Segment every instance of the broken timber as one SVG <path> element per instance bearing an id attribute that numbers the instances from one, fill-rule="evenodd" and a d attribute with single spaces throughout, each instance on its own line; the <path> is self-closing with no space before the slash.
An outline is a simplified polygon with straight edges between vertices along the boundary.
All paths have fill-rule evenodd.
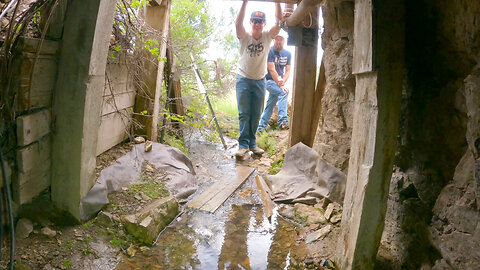
<path id="1" fill-rule="evenodd" d="M 266 215 L 267 218 L 270 218 L 273 214 L 274 203 L 272 200 L 271 192 L 269 187 L 268 186 L 265 182 L 263 178 L 257 175 L 256 177 L 256 181 L 258 189 L 260 190 L 261 196 L 262 201 L 264 206 L 264 211 Z"/>
<path id="2" fill-rule="evenodd" d="M 196 197 L 185 206 L 190 208 L 194 208 L 205 211 L 213 213 L 222 205 L 239 186 L 243 184 L 248 177 L 253 173 L 254 169 L 250 167 L 242 166 L 237 166 L 235 176 L 228 179 L 218 181 L 201 194 Z"/>

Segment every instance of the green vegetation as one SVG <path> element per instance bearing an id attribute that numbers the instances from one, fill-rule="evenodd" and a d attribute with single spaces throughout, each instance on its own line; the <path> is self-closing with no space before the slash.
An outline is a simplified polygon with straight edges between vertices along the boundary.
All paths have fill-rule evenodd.
<path id="1" fill-rule="evenodd" d="M 68 240 L 65 244 L 65 248 L 69 250 L 73 248 L 73 240 Z"/>
<path id="2" fill-rule="evenodd" d="M 270 136 L 270 133 L 266 132 L 261 132 L 259 137 L 258 135 L 257 138 L 257 143 L 259 147 L 265 150 L 265 151 L 270 157 L 276 154 L 278 150 L 277 148 L 278 146 L 278 141 L 276 137 Z"/>
<path id="3" fill-rule="evenodd" d="M 65 260 L 63 260 L 62 263 L 63 266 L 68 268 L 73 266 L 73 264 L 71 260 L 67 259 Z"/>
<path id="4" fill-rule="evenodd" d="M 283 158 L 279 160 L 271 163 L 271 167 L 269 171 L 269 174 L 274 175 L 276 174 L 282 169 L 283 165 L 284 158 L 282 157 Z"/>
<path id="5" fill-rule="evenodd" d="M 126 241 L 121 239 L 116 236 L 114 236 L 112 240 L 109 242 L 113 245 L 111 246 L 123 246 L 128 242 Z"/>
<path id="6" fill-rule="evenodd" d="M 142 192 L 147 196 L 151 198 L 151 199 L 155 199 L 167 197 L 169 195 L 169 191 L 166 189 L 162 183 L 143 183 L 141 184 L 134 184 L 126 191 L 129 193 L 133 195 Z"/>

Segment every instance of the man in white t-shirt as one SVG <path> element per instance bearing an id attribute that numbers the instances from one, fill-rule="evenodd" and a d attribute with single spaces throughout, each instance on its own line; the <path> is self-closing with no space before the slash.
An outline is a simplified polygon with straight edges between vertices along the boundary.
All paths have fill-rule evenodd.
<path id="1" fill-rule="evenodd" d="M 256 155 L 262 155 L 265 151 L 257 146 L 255 135 L 263 108 L 266 88 L 267 60 L 270 44 L 275 36 L 279 33 L 280 29 L 278 22 L 282 17 L 282 13 L 280 3 L 275 3 L 275 12 L 277 21 L 269 31 L 262 30 L 266 24 L 265 13 L 260 11 L 254 11 L 251 15 L 250 20 L 250 24 L 252 28 L 249 34 L 245 29 L 243 25 L 246 6 L 248 1 L 244 0 L 235 22 L 236 28 L 236 33 L 240 43 L 240 58 L 238 63 L 236 81 L 236 89 L 237 103 L 239 114 L 240 135 L 238 139 L 239 144 L 239 148 L 236 154 L 236 158 L 241 160 L 246 159 L 251 151 Z"/>

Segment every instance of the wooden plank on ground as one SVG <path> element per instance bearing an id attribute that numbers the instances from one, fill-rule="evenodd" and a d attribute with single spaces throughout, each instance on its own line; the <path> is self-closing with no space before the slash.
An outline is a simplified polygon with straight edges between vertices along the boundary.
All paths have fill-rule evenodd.
<path id="1" fill-rule="evenodd" d="M 17 127 L 17 145 L 22 146 L 28 145 L 33 142 L 50 133 L 51 119 L 51 110 L 47 109 L 32 114 L 21 116 L 16 119 Z"/>
<path id="2" fill-rule="evenodd" d="M 242 184 L 243 184 L 248 177 L 253 173 L 254 169 L 250 167 L 244 166 L 236 166 L 235 176 L 228 179 L 223 179 L 217 182 L 211 186 L 205 191 L 201 194 L 196 197 L 185 206 L 192 208 L 195 208 L 209 212 L 215 212 L 221 204 L 223 204 L 228 197 Z"/>
<path id="3" fill-rule="evenodd" d="M 256 178 L 257 188 L 260 190 L 261 194 L 261 198 L 264 206 L 264 211 L 265 213 L 267 218 L 270 218 L 273 214 L 274 203 L 272 200 L 272 195 L 270 189 L 266 183 L 265 182 L 263 178 L 257 175 Z"/>

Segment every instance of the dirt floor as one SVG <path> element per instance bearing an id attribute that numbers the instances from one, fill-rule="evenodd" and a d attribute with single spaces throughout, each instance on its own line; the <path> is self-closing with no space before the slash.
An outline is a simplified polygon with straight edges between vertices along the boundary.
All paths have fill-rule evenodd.
<path id="1" fill-rule="evenodd" d="M 21 209 L 19 213 L 24 217 L 29 217 L 23 229 L 17 226 L 15 257 L 15 269 L 116 269 L 121 262 L 127 262 L 131 258 L 143 253 L 147 254 L 151 248 L 138 242 L 126 233 L 119 221 L 119 216 L 137 212 L 151 201 L 168 195 L 168 191 L 162 186 L 162 180 L 167 174 L 156 169 L 148 163 L 143 163 L 142 170 L 141 183 L 122 190 L 109 196 L 110 204 L 102 211 L 111 213 L 111 217 L 101 214 L 94 219 L 79 225 L 65 226 L 71 221 L 55 211 L 49 202 L 48 193 L 42 195 L 30 205 Z M 309 234 L 318 230 L 328 224 L 331 228 L 327 234 L 318 240 L 306 245 L 308 252 L 296 261 L 287 269 L 335 269 L 328 260 L 333 258 L 339 231 L 339 223 L 333 224 L 327 221 L 313 223 L 301 215 L 301 209 L 290 205 L 278 206 L 285 214 L 287 222 L 294 225 L 294 229 L 289 232 L 297 243 L 304 243 Z M 195 167 L 201 185 L 198 189 L 203 190 L 212 183 L 212 175 L 221 174 L 221 164 L 234 164 L 235 140 L 229 140 L 229 151 L 223 151 L 219 143 L 195 143 L 189 146 L 190 158 Z M 265 154 L 263 158 L 249 160 L 245 163 L 257 169 L 259 175 L 268 175 L 272 168 L 271 164 L 283 160 L 283 154 L 287 147 L 288 131 L 270 131 L 268 137 L 274 138 L 277 152 L 271 150 L 271 156 Z M 98 178 L 99 172 L 132 149 L 133 143 L 124 143 L 110 150 L 98 157 L 96 172 Z M 1 265 L 2 270 L 7 268 L 9 250 L 8 241 L 4 241 Z M 122 269 L 145 269 L 133 266 L 126 267 L 124 263 Z M 150 269 L 167 269 L 160 264 Z M 317 207 L 324 207 L 328 203 L 323 202 Z M 323 214 L 325 209 L 316 209 Z M 180 267 L 180 269 L 192 269 L 185 267 Z"/>

